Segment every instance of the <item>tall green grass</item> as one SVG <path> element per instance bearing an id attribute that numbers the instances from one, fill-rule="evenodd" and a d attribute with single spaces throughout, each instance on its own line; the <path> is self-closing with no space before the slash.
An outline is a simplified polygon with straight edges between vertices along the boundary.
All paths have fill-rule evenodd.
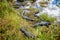
<path id="1" fill-rule="evenodd" d="M 2 0 L 4 1 L 0 2 L 0 40 L 59 40 L 60 32 L 59 33 L 60 29 L 60 23 L 57 27 L 53 26 L 53 24 L 49 26 L 51 27 L 48 28 L 44 26 L 43 27 L 39 26 L 35 28 L 29 27 L 32 25 L 26 21 L 26 20 L 21 17 L 21 13 L 22 11 L 20 9 L 20 16 L 19 14 L 18 16 L 19 12 L 17 11 L 13 8 L 12 9 L 12 5 L 11 7 L 10 4 L 6 1 L 8 0 Z M 30 32 L 34 34 L 36 36 L 35 39 L 29 38 L 24 35 L 20 30 L 20 27 L 27 27 L 29 31 Z M 44 21 L 46 19 L 44 15 L 43 14 Z M 49 21 L 49 18 L 48 19 Z M 51 20 L 51 19 L 50 18 L 50 20 Z M 57 36 L 59 37 L 56 37 Z"/>

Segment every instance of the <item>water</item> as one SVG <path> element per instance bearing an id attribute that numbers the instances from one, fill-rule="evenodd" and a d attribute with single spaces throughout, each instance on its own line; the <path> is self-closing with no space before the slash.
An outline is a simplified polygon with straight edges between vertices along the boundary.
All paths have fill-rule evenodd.
<path id="1" fill-rule="evenodd" d="M 57 4 L 52 4 L 53 0 L 52 0 L 46 9 L 46 10 L 48 13 L 49 14 L 53 16 L 57 16 L 55 17 L 59 16 L 60 10 L 60 8 L 55 5 Z"/>
<path id="2" fill-rule="evenodd" d="M 54 4 L 51 3 L 55 0 L 51 0 L 47 7 L 42 9 L 44 10 L 39 14 L 37 15 L 40 15 L 42 13 L 46 13 L 50 16 L 58 17 L 60 12 L 60 8 L 58 7 Z M 36 2 L 39 4 L 38 2 L 41 2 L 39 0 Z M 40 9 L 42 8 L 41 6 Z M 39 6 L 39 5 L 38 4 L 38 6 Z"/>
<path id="3" fill-rule="evenodd" d="M 57 2 L 56 4 L 52 4 L 56 1 L 52 0 L 50 0 L 50 1 L 47 7 L 45 8 L 41 7 L 39 2 L 42 0 L 38 0 L 36 1 L 34 6 L 31 6 L 32 4 L 28 2 L 28 4 L 27 2 L 28 6 L 23 6 L 25 7 L 21 6 L 21 8 L 29 9 L 31 7 L 35 8 L 41 11 L 38 15 L 37 13 L 38 16 L 43 13 L 46 13 L 50 16 L 58 17 L 60 12 L 60 8 L 56 6 Z"/>

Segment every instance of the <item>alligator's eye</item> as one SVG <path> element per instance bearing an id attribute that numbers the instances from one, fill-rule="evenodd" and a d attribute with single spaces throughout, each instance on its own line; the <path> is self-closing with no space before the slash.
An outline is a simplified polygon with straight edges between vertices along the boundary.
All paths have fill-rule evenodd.
<path id="1" fill-rule="evenodd" d="M 60 3 L 59 2 L 59 4 L 60 4 Z"/>

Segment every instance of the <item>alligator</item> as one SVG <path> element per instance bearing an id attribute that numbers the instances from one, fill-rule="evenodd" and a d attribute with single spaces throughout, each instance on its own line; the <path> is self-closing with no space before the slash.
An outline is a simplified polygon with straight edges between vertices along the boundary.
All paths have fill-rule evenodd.
<path id="1" fill-rule="evenodd" d="M 28 30 L 24 28 L 20 28 L 20 30 L 23 34 L 24 33 L 25 36 L 29 38 L 30 37 L 34 39 L 35 37 L 35 35 L 34 35 L 29 32 L 28 31 Z"/>
<path id="2" fill-rule="evenodd" d="M 32 27 L 36 27 L 37 25 L 39 26 L 43 26 L 50 27 L 48 26 L 52 24 L 50 22 L 42 21 L 40 22 L 39 22 L 33 25 Z"/>
<path id="3" fill-rule="evenodd" d="M 31 26 L 35 27 L 37 25 L 41 26 L 45 26 L 50 27 L 48 26 L 52 24 L 51 23 L 47 21 L 39 21 L 41 22 L 37 22 L 37 23 Z M 35 21 L 35 19 L 31 18 L 28 17 L 24 15 L 26 13 L 24 12 L 23 11 L 22 16 L 23 18 L 30 21 Z M 34 16 L 40 18 L 38 19 L 42 18 L 36 15 L 36 14 L 40 13 L 38 12 L 37 11 L 34 15 Z"/>
<path id="4" fill-rule="evenodd" d="M 25 11 L 23 11 L 22 16 L 23 18 L 27 20 L 34 21 L 35 19 L 30 18 L 26 16 L 25 15 Z"/>

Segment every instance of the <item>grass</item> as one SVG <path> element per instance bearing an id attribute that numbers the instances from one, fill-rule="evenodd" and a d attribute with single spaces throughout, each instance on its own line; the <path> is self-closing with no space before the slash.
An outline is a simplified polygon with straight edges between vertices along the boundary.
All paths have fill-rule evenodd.
<path id="1" fill-rule="evenodd" d="M 43 27 L 39 26 L 35 27 L 37 28 L 32 28 L 31 26 L 32 24 L 31 23 L 26 21 L 26 20 L 21 17 L 22 10 L 16 11 L 15 9 L 11 7 L 7 1 L 2 1 L 4 2 L 0 2 L 0 9 L 1 7 L 0 12 L 0 40 L 60 40 L 60 36 L 59 38 L 60 34 L 60 23 L 56 28 L 52 23 L 52 26 L 51 24 L 49 28 L 48 28 L 44 26 Z M 29 32 L 30 32 L 36 36 L 35 39 L 29 38 L 24 35 L 20 30 L 20 27 L 27 28 Z M 32 9 L 31 8 L 31 10 L 32 10 Z"/>

